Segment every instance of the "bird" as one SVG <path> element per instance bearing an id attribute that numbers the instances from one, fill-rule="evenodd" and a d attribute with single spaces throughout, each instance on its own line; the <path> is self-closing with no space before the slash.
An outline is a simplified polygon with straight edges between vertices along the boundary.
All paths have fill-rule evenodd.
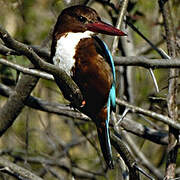
<path id="1" fill-rule="evenodd" d="M 78 86 L 83 96 L 81 111 L 92 119 L 96 126 L 99 141 L 103 156 L 108 168 L 113 170 L 114 166 L 110 139 L 109 124 L 111 111 L 115 111 L 116 107 L 116 80 L 114 62 L 108 47 L 97 35 L 98 33 L 116 36 L 127 36 L 124 32 L 102 21 L 100 17 L 96 11 L 88 6 L 80 5 L 76 5 L 64 9 L 59 15 L 52 34 L 51 57 L 51 62 L 56 66 L 64 70 L 74 81 Z"/>

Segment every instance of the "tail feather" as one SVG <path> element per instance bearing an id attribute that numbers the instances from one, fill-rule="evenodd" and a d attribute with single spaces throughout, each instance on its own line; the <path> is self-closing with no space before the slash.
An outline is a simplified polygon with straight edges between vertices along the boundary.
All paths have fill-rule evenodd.
<path id="1" fill-rule="evenodd" d="M 111 95 L 109 95 L 108 102 L 107 101 L 107 106 L 106 108 L 102 108 L 100 112 L 97 116 L 96 118 L 97 118 L 95 122 L 97 127 L 98 136 L 102 152 L 107 165 L 110 169 L 112 169 L 114 168 L 112 154 L 110 139 L 109 128 L 110 113 Z"/>
<path id="2" fill-rule="evenodd" d="M 100 144 L 104 159 L 105 159 L 107 166 L 111 169 L 113 169 L 114 168 L 112 156 L 111 143 L 110 145 L 109 131 L 108 127 L 106 123 L 101 123 L 97 125 L 97 128 L 98 136 Z"/>

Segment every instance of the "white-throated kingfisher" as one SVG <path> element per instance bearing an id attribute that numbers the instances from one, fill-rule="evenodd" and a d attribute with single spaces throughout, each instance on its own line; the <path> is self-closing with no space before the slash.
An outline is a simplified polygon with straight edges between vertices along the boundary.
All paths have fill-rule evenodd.
<path id="1" fill-rule="evenodd" d="M 64 9 L 59 16 L 54 29 L 51 50 L 51 59 L 54 64 L 66 71 L 67 74 L 72 77 L 72 78 L 78 86 L 82 93 L 83 97 L 82 108 L 82 112 L 89 116 L 93 120 L 96 125 L 101 148 L 105 160 L 108 167 L 112 169 L 113 167 L 113 163 L 109 132 L 109 122 L 111 110 L 115 111 L 116 100 L 115 83 L 116 82 L 114 62 L 106 44 L 95 35 L 99 33 L 117 36 L 125 36 L 126 34 L 112 26 L 102 21 L 95 10 L 86 6 L 78 5 Z"/>

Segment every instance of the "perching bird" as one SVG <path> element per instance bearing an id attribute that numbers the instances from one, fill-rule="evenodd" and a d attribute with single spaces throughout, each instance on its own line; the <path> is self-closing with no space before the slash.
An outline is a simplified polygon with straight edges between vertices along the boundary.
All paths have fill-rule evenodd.
<path id="1" fill-rule="evenodd" d="M 115 73 L 114 62 L 106 44 L 96 36 L 97 33 L 101 33 L 111 35 L 124 36 L 126 34 L 112 26 L 103 22 L 95 10 L 86 6 L 77 5 L 79 6 L 74 6 L 64 9 L 59 16 L 54 29 L 51 50 L 51 59 L 54 64 L 65 71 L 75 81 L 82 93 L 84 99 L 82 103 L 82 111 L 92 119 L 96 125 L 101 148 L 106 163 L 109 168 L 113 168 L 113 163 L 109 132 L 109 122 L 111 110 L 115 111 L 115 101 L 116 97 L 115 86 Z"/>

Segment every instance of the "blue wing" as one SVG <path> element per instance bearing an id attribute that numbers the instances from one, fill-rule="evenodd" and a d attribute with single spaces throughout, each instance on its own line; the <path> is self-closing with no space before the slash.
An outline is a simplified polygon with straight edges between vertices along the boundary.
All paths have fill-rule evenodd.
<path id="1" fill-rule="evenodd" d="M 109 94 L 107 105 L 107 111 L 106 128 L 106 132 L 108 144 L 110 156 L 112 157 L 112 153 L 109 134 L 109 128 L 110 114 L 112 109 L 115 113 L 116 103 L 116 81 L 115 68 L 113 58 L 107 45 L 102 40 L 97 37 L 95 37 L 96 40 L 100 46 L 103 51 L 103 56 L 104 54 L 105 58 L 109 64 L 111 68 L 113 76 L 113 80 L 111 88 Z"/>
<path id="2" fill-rule="evenodd" d="M 109 64 L 111 68 L 113 76 L 113 81 L 111 89 L 110 88 L 109 99 L 110 103 L 107 104 L 107 107 L 110 108 L 109 113 L 111 109 L 115 112 L 116 102 L 116 77 L 115 70 L 114 61 L 110 51 L 108 47 L 105 42 L 104 42 L 99 38 L 96 36 L 95 38 L 101 47 L 103 51 L 103 56 L 104 54 L 105 58 Z"/>

